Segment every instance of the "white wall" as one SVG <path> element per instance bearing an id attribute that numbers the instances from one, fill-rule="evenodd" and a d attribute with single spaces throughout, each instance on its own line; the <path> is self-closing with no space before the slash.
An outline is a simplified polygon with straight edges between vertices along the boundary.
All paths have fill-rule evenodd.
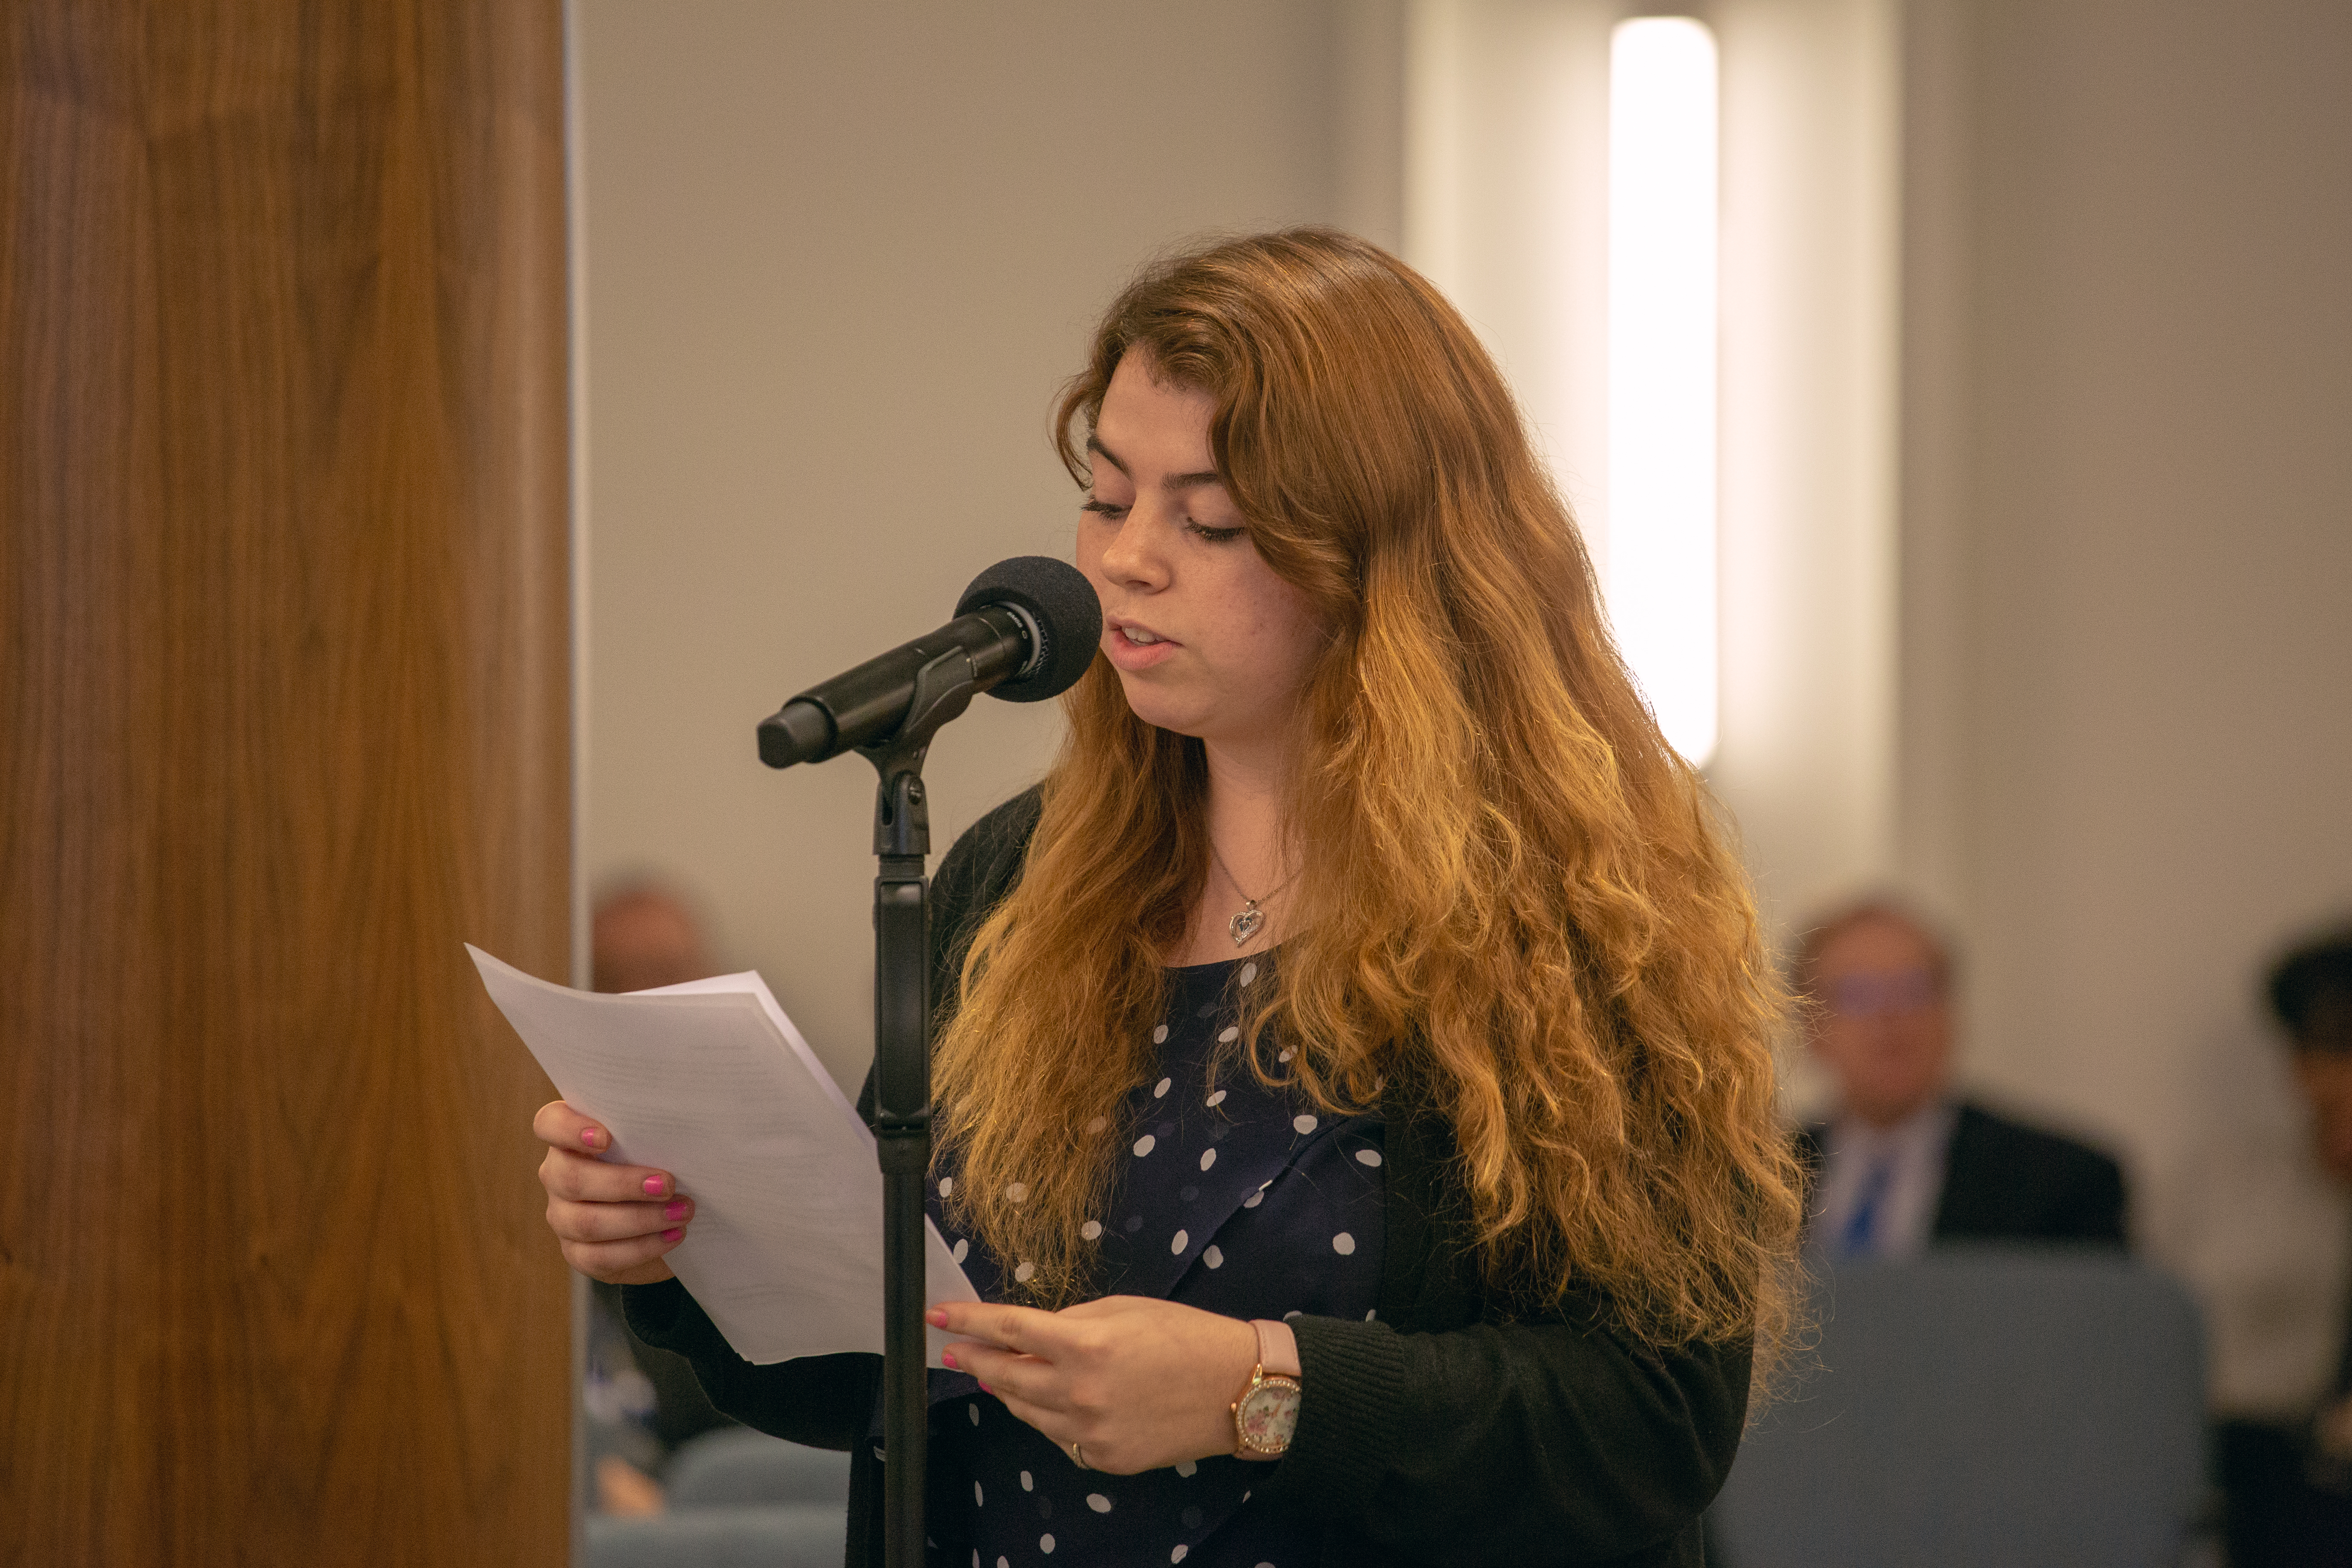
<path id="1" fill-rule="evenodd" d="M 990 562 L 1018 552 L 1069 554 L 1076 496 L 1045 443 L 1047 408 L 1061 380 L 1079 368 L 1089 326 L 1122 281 L 1153 249 L 1200 232 L 1333 219 L 1338 197 L 1336 21 L 1321 3 L 1034 0 L 1021 4 L 777 4 L 771 0 L 578 0 L 585 470 L 589 574 L 584 862 L 593 880 L 646 868 L 678 875 L 707 900 L 727 963 L 761 969 L 837 1075 L 854 1086 L 870 1055 L 870 770 L 854 758 L 778 775 L 756 763 L 752 727 L 794 690 L 945 619 L 964 583 Z M 972 817 L 1040 773 L 1056 736 L 1056 709 L 983 701 L 938 742 L 929 768 L 939 851 Z"/>
<path id="2" fill-rule="evenodd" d="M 1897 517 L 1895 406 L 1899 248 L 1897 6 L 1890 0 L 1721 0 L 1710 7 L 1723 54 L 1724 167 L 1721 532 L 1722 737 L 1709 779 L 1739 820 L 1769 923 L 1784 938 L 1827 902 L 1885 880 L 1894 870 Z"/>
<path id="3" fill-rule="evenodd" d="M 1911 8 L 1903 835 L 1906 861 L 1963 929 L 1969 1071 L 1994 1089 L 2105 1138 L 2129 1161 L 2147 1240 L 2201 1288 L 2211 1313 L 2219 1397 L 2235 1406 L 2283 1405 L 2311 1387 L 2327 1356 L 2322 1303 L 2341 1267 L 2347 1215 L 2311 1172 L 2283 1059 L 2256 1009 L 2257 973 L 2287 937 L 2352 903 L 2352 10 L 2330 0 L 2249 0 L 2152 6 L 2094 0 L 1916 0 Z"/>
<path id="4" fill-rule="evenodd" d="M 1776 934 L 1829 899 L 1889 878 L 1895 862 L 1895 441 L 1898 56 L 1894 0 L 1714 0 L 1690 8 L 1717 31 L 1722 81 L 1721 547 L 1722 730 L 1709 781 L 1737 818 Z M 1411 15 L 1405 254 L 1446 289 L 1482 331 L 1538 426 L 1598 563 L 1607 560 L 1607 150 L 1610 34 L 1618 19 L 1648 9 L 1615 0 L 1416 0 Z"/>

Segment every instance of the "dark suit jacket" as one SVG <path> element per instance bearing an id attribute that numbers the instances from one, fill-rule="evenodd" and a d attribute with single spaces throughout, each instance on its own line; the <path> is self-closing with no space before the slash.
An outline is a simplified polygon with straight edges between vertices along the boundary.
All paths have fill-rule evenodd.
<path id="1" fill-rule="evenodd" d="M 1961 1104 L 1947 1154 L 1947 1166 L 1931 1233 L 1931 1242 L 2042 1241 L 2126 1246 L 2126 1193 L 2120 1167 L 2111 1158 L 2080 1142 L 2007 1119 L 1974 1104 Z M 1811 1173 L 1820 1172 L 1827 1128 L 1814 1125 L 1797 1133 L 1798 1152 Z"/>

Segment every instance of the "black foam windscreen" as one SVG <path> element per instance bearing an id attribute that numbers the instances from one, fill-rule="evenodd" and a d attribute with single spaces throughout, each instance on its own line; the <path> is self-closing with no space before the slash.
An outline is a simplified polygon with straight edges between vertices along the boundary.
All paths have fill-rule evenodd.
<path id="1" fill-rule="evenodd" d="M 1036 627 L 1042 649 L 1027 675 L 995 685 L 991 694 L 1013 701 L 1036 701 L 1056 697 L 1076 683 L 1092 661 L 1101 635 L 1101 611 L 1093 587 L 1076 568 L 1056 558 L 1033 555 L 1006 559 L 988 568 L 973 580 L 956 605 L 959 617 L 990 605 L 1011 605 L 1026 613 Z"/>

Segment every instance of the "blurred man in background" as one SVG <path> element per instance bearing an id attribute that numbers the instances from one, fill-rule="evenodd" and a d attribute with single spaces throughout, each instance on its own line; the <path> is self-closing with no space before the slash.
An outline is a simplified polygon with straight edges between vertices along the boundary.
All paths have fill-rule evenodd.
<path id="1" fill-rule="evenodd" d="M 681 894 L 656 882 L 638 880 L 615 888 L 598 900 L 593 912 L 592 968 L 595 991 L 617 993 L 653 988 L 708 977 L 714 973 L 699 921 Z"/>
<path id="2" fill-rule="evenodd" d="M 1812 927 L 1800 947 L 1794 981 L 1809 1009 L 1809 1044 L 1837 1082 L 1838 1100 L 1832 1120 L 1799 1133 L 1800 1152 L 1817 1172 L 1809 1204 L 1808 1238 L 1837 1258 L 1913 1257 L 1935 1244 L 1959 1241 L 2032 1241 L 2125 1246 L 2126 1194 L 2116 1162 L 2080 1142 L 2012 1121 L 1955 1097 L 1948 1080 L 1953 1042 L 1949 952 L 1923 924 L 1890 902 L 1874 900 L 1848 907 Z"/>
<path id="3" fill-rule="evenodd" d="M 666 1500 L 657 1476 L 671 1451 L 698 1433 L 737 1424 L 713 1408 L 685 1359 L 643 1343 L 625 1325 L 618 1287 L 592 1281 L 593 1300 L 583 1403 L 590 1421 L 590 1446 L 600 1512 L 640 1517 L 663 1511 Z M 705 978 L 715 973 L 700 921 L 681 894 L 656 881 L 637 880 L 614 888 L 598 900 L 592 916 L 592 970 L 593 989 L 607 993 L 635 991 Z"/>
<path id="4" fill-rule="evenodd" d="M 2233 1568 L 2336 1568 L 2352 1564 L 2352 1300 L 2336 1305 L 2336 1336 L 2340 1348 L 2331 1379 L 2315 1411 L 2303 1419 L 2283 1422 L 2237 1420 L 2221 1423 L 2218 1436 L 2218 1460 L 2228 1507 L 2229 1557 Z M 2352 928 L 2318 938 L 2289 953 L 2271 971 L 2266 989 L 2271 1013 L 2287 1037 L 2297 1083 L 2310 1109 L 2314 1155 L 2331 1179 L 2352 1186 Z"/>

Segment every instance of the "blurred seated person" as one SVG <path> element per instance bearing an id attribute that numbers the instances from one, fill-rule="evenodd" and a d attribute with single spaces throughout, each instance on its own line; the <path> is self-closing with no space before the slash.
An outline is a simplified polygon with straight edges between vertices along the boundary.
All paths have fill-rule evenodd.
<path id="1" fill-rule="evenodd" d="M 585 1402 L 600 1512 L 632 1517 L 660 1513 L 667 1505 L 656 1475 L 671 1451 L 701 1432 L 739 1424 L 714 1409 L 685 1358 L 647 1345 L 625 1326 L 617 1286 L 593 1280 Z M 683 895 L 657 882 L 639 879 L 616 887 L 599 899 L 592 915 L 592 971 L 593 989 L 606 993 L 635 991 L 705 978 L 715 973 L 700 922 Z"/>
<path id="2" fill-rule="evenodd" d="M 1799 1132 L 1799 1153 L 1816 1173 L 1808 1205 L 1808 1244 L 1836 1258 L 1915 1257 L 1932 1245 L 1955 1242 L 2025 1241 L 2125 1246 L 2126 1188 L 2116 1162 L 2081 1142 L 2021 1123 L 1955 1097 L 1949 1079 L 1952 1037 L 1949 953 L 1923 924 L 1889 901 L 1873 900 L 1848 907 L 1813 927 L 1800 947 L 1794 979 L 1808 1005 L 1809 1047 L 1836 1079 L 1839 1099 L 1832 1120 Z"/>
<path id="3" fill-rule="evenodd" d="M 2232 1568 L 2303 1568 L 2352 1564 L 2352 1300 L 2338 1308 L 2340 1352 L 2327 1389 L 2307 1418 L 2292 1422 L 2231 1421 L 2221 1423 L 2216 1446 L 2227 1506 L 2228 1552 Z M 2290 953 L 2273 969 L 2266 986 L 2270 1010 L 2289 1041 L 2296 1082 L 2310 1109 L 2314 1154 L 2331 1179 L 2352 1186 L 2352 928 L 2316 939 Z"/>
<path id="4" fill-rule="evenodd" d="M 709 957 L 701 923 L 680 893 L 657 882 L 639 879 L 614 888 L 598 900 L 592 915 L 592 970 L 593 989 L 605 994 L 635 991 L 710 977 L 716 971 Z"/>

